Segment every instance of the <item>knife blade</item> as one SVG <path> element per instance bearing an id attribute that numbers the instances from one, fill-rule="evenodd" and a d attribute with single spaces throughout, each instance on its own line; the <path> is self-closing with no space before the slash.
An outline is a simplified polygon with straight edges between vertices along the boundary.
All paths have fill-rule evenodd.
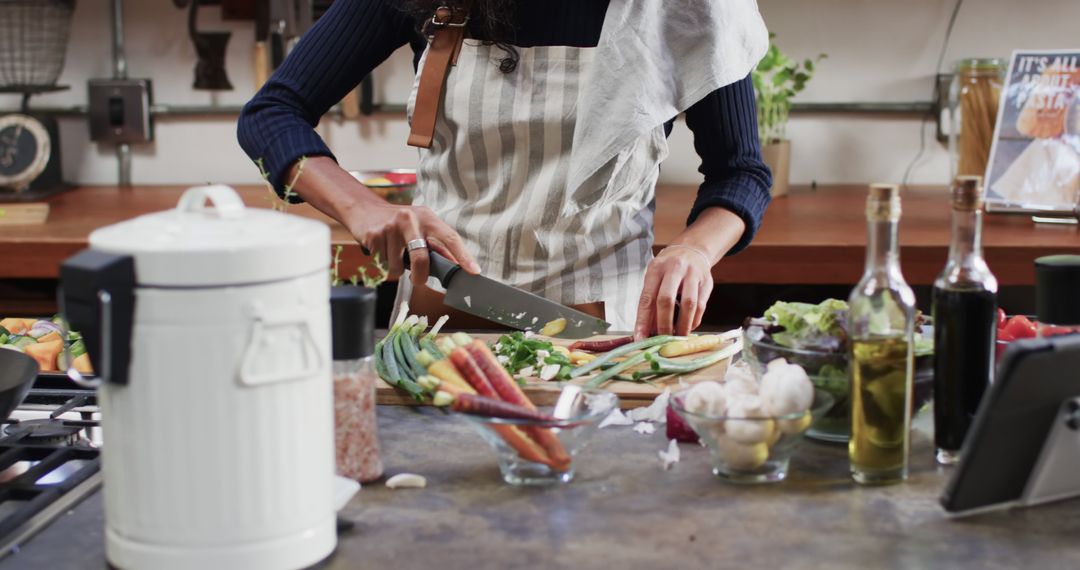
<path id="1" fill-rule="evenodd" d="M 556 336 L 560 338 L 577 339 L 605 333 L 611 326 L 604 320 L 533 294 L 480 275 L 473 275 L 461 270 L 460 266 L 452 262 L 433 250 L 429 250 L 430 264 L 430 274 L 438 279 L 446 290 L 444 305 L 514 329 L 526 331 L 539 331 L 549 322 L 562 318 L 566 318 L 567 324 L 565 330 Z M 406 267 L 408 267 L 408 258 L 406 254 Z"/>

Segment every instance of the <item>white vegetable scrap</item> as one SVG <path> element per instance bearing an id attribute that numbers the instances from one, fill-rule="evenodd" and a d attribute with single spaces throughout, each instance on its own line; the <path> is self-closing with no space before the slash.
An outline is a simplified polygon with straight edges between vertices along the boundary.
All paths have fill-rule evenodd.
<path id="1" fill-rule="evenodd" d="M 528 366 L 519 370 L 519 375 L 522 377 L 530 377 L 535 374 L 535 370 L 533 366 Z"/>
<path id="2" fill-rule="evenodd" d="M 693 385 L 685 397 L 684 404 L 687 411 L 696 414 L 714 416 L 725 414 L 727 397 L 723 387 L 715 381 L 704 381 Z"/>
<path id="3" fill-rule="evenodd" d="M 635 422 L 629 418 L 619 409 L 615 409 L 599 424 L 599 428 L 601 429 L 611 425 L 618 426 L 632 425 Z"/>
<path id="4" fill-rule="evenodd" d="M 670 470 L 672 466 L 680 460 L 680 451 L 678 445 L 677 440 L 671 439 L 666 450 L 660 450 L 658 454 L 663 470 Z"/>
<path id="5" fill-rule="evenodd" d="M 464 295 L 463 299 L 467 306 L 471 308 L 471 296 L 467 296 L 469 295 L 465 296 Z"/>
<path id="6" fill-rule="evenodd" d="M 559 364 L 550 364 L 542 367 L 539 376 L 542 381 L 549 381 L 555 378 L 559 371 L 561 367 Z"/>
<path id="7" fill-rule="evenodd" d="M 649 435 L 655 433 L 655 424 L 648 422 L 639 422 L 633 427 L 633 431 L 640 434 L 645 435 Z"/>
<path id="8" fill-rule="evenodd" d="M 510 362 L 510 358 L 504 355 L 499 354 L 501 355 L 497 355 L 496 359 L 500 364 L 505 365 L 509 363 Z"/>
<path id="9" fill-rule="evenodd" d="M 420 475 L 408 473 L 402 473 L 390 477 L 385 483 L 387 487 L 392 489 L 413 488 L 426 488 L 426 478 Z"/>
<path id="10" fill-rule="evenodd" d="M 670 400 L 671 392 L 670 388 L 666 388 L 654 401 L 650 406 L 643 408 L 637 408 L 632 410 L 628 413 L 628 417 L 634 421 L 647 421 L 662 424 L 666 424 L 666 418 L 667 408 Z"/>
<path id="11" fill-rule="evenodd" d="M 780 416 L 803 412 L 809 410 L 812 405 L 814 397 L 814 390 L 813 385 L 804 369 L 796 364 L 789 364 L 783 359 L 776 359 L 768 364 L 767 370 L 763 376 L 760 390 L 761 398 L 764 409 L 769 415 Z"/>

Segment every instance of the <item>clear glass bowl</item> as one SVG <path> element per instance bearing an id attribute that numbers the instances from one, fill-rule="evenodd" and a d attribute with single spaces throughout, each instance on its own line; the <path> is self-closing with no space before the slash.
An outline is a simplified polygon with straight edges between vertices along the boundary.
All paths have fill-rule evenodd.
<path id="1" fill-rule="evenodd" d="M 817 389 L 828 392 L 836 402 L 809 431 L 806 437 L 829 442 L 846 443 L 850 437 L 850 382 L 848 374 L 849 357 L 845 351 L 840 353 L 817 350 L 788 348 L 771 342 L 768 337 L 751 334 L 752 327 L 744 330 L 744 345 L 743 356 L 750 365 L 756 377 L 760 379 L 768 362 L 781 357 L 789 362 L 802 366 Z M 933 385 L 933 355 L 916 358 L 913 393 L 913 414 L 922 409 L 931 400 Z"/>
<path id="2" fill-rule="evenodd" d="M 598 389 L 582 389 L 576 386 L 566 386 L 555 406 L 540 408 L 541 412 L 556 417 L 551 421 L 541 421 L 496 418 L 464 414 L 455 414 L 466 419 L 495 451 L 503 480 L 510 485 L 552 485 L 568 483 L 573 479 L 576 472 L 579 455 L 586 449 L 586 445 L 598 428 L 600 422 L 618 407 L 619 398 L 613 393 Z M 528 441 L 542 441 L 559 446 L 567 459 L 562 465 L 551 465 L 530 460 L 522 456 L 509 441 L 520 442 L 523 437 Z"/>
<path id="3" fill-rule="evenodd" d="M 762 417 L 743 417 L 707 415 L 687 411 L 683 404 L 688 388 L 672 396 L 671 405 L 675 410 L 698 435 L 709 451 L 712 459 L 714 474 L 727 482 L 752 484 L 780 482 L 786 478 L 791 457 L 809 428 L 816 424 L 835 403 L 834 398 L 825 390 L 815 389 L 814 401 L 809 411 L 780 416 Z M 748 443 L 747 439 L 737 439 L 729 433 L 736 425 L 745 433 L 747 427 L 763 430 L 763 439 Z"/>

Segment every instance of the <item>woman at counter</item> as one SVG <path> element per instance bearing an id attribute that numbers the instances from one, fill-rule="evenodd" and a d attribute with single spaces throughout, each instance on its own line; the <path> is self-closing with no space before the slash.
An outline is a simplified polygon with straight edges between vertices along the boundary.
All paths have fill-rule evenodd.
<path id="1" fill-rule="evenodd" d="M 609 320 L 615 330 L 685 334 L 698 327 L 713 288 L 712 265 L 748 246 L 769 202 L 770 173 L 761 158 L 752 85 L 748 74 L 767 48 L 767 34 L 754 1 L 644 0 L 340 0 L 317 22 L 241 114 L 238 130 L 240 143 L 252 159 L 261 160 L 278 192 L 295 179 L 293 201 L 304 200 L 343 224 L 367 250 L 387 261 L 392 276 L 403 274 L 403 252 L 407 251 L 412 270 L 398 291 L 420 315 L 445 313 L 435 281 L 428 284 L 428 246 L 460 264 L 467 272 L 480 273 Z M 409 100 L 410 144 L 421 147 L 417 199 L 412 206 L 391 205 L 354 180 L 340 165 L 314 129 L 323 114 L 396 49 L 407 44 L 414 50 L 417 81 Z M 654 258 L 652 252 L 655 187 L 675 115 L 684 112 L 705 177 L 684 231 Z M 446 40 L 454 28 L 463 30 L 464 41 Z"/>

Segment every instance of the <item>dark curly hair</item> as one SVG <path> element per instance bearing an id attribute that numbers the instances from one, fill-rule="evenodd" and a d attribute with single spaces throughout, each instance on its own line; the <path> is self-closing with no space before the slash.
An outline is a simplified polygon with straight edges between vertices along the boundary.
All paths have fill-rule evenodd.
<path id="1" fill-rule="evenodd" d="M 401 0 L 401 7 L 417 21 L 418 32 L 423 32 L 423 27 L 432 17 L 439 6 L 446 4 L 457 13 L 465 10 L 465 4 L 469 4 L 469 22 L 468 27 L 469 37 L 497 46 L 505 52 L 506 56 L 499 64 L 500 69 L 506 74 L 516 69 L 519 55 L 517 49 L 511 44 L 515 39 L 514 14 L 515 0 L 430 0 Z"/>

